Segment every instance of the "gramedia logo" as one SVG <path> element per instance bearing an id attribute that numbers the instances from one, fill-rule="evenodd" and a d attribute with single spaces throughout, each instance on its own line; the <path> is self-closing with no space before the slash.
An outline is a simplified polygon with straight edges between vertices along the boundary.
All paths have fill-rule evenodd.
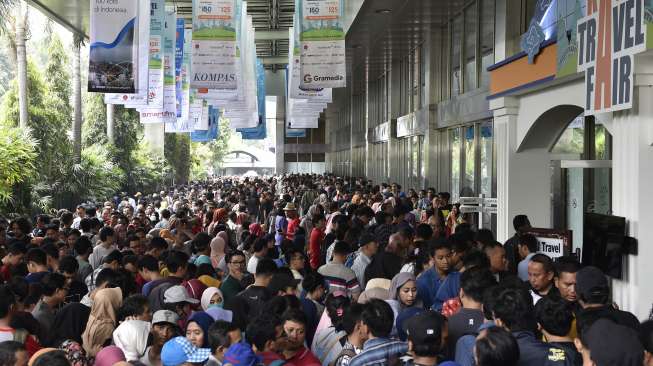
<path id="1" fill-rule="evenodd" d="M 304 83 L 311 83 L 313 80 L 312 76 L 309 74 L 307 74 L 303 76 Z"/>

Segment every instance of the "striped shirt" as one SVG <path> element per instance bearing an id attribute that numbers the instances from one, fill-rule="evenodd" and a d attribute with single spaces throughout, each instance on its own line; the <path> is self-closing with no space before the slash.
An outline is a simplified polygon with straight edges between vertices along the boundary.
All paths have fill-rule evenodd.
<path id="1" fill-rule="evenodd" d="M 360 294 L 361 290 L 355 273 L 352 269 L 348 268 L 344 264 L 332 262 L 324 265 L 319 268 L 318 271 L 322 276 L 324 276 L 329 286 L 329 293 L 333 293 L 337 291 L 343 291 L 350 297 Z"/>
<path id="2" fill-rule="evenodd" d="M 352 358 L 348 366 L 384 366 L 390 364 L 393 360 L 397 360 L 401 357 L 408 351 L 408 347 L 407 343 L 384 338 L 373 338 L 364 343 L 362 353 Z"/>

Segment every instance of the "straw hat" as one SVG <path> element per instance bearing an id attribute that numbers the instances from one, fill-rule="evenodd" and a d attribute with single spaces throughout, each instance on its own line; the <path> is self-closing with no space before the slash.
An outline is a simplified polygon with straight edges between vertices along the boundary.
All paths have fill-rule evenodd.
<path id="1" fill-rule="evenodd" d="M 295 204 L 291 202 L 287 204 L 283 210 L 286 211 L 295 211 L 297 210 Z"/>

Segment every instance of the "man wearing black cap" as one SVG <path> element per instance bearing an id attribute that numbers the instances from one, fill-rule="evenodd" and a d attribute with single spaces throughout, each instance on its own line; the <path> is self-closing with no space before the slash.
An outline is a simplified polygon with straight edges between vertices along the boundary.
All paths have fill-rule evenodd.
<path id="1" fill-rule="evenodd" d="M 607 280 L 603 272 L 598 267 L 588 266 L 577 272 L 576 279 L 576 291 L 578 295 L 578 301 L 583 309 L 582 312 L 584 317 L 601 318 L 607 318 L 620 325 L 626 326 L 638 330 L 639 328 L 639 321 L 632 313 L 616 309 L 609 301 L 610 297 L 610 291 Z"/>
<path id="2" fill-rule="evenodd" d="M 442 335 L 447 333 L 447 324 L 443 315 L 434 311 L 425 311 L 407 320 L 405 327 L 407 335 L 408 347 L 408 352 L 414 356 L 412 360 L 406 363 L 406 365 L 425 366 L 432 366 L 438 364 L 438 358 L 444 346 L 445 339 Z"/>
<path id="3" fill-rule="evenodd" d="M 374 236 L 368 232 L 364 232 L 359 239 L 358 244 L 359 250 L 351 268 L 355 273 L 362 290 L 364 289 L 366 284 L 365 279 L 365 270 L 370 263 L 373 256 L 377 253 L 379 246 Z"/>

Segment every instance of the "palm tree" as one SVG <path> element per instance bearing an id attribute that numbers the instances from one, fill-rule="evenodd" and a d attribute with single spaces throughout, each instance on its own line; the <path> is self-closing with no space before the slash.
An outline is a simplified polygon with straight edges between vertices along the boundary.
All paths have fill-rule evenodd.
<path id="1" fill-rule="evenodd" d="M 19 95 L 19 125 L 21 129 L 27 128 L 28 113 L 27 100 L 27 60 L 25 43 L 27 31 L 27 21 L 28 9 L 26 1 L 20 0 L 0 0 L 0 34 L 8 38 L 16 66 L 16 72 L 18 83 Z"/>

